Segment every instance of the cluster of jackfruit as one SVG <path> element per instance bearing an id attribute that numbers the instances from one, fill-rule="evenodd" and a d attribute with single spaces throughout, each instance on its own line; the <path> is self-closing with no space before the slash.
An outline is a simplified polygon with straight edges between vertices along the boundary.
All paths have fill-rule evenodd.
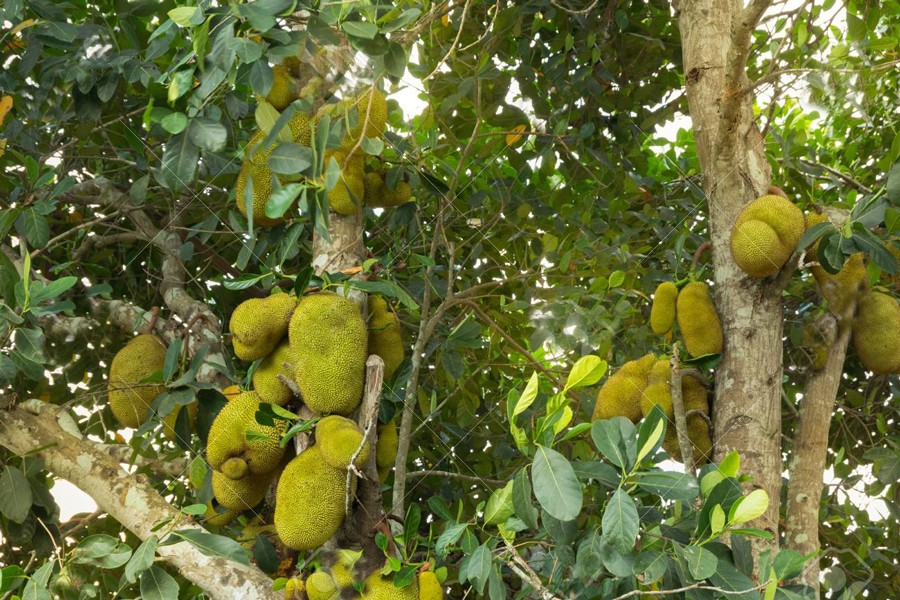
<path id="1" fill-rule="evenodd" d="M 345 598 L 364 600 L 442 600 L 444 596 L 443 589 L 435 573 L 427 570 L 420 572 L 411 585 L 401 588 L 394 587 L 392 577 L 383 577 L 379 568 L 367 576 L 357 573 L 355 568 L 361 553 L 344 550 L 338 550 L 336 563 L 330 567 L 323 567 L 314 572 L 306 579 L 305 586 L 309 600 L 337 600 Z M 360 580 L 362 585 L 356 585 Z M 361 592 L 354 591 L 361 588 Z"/>
<path id="2" fill-rule="evenodd" d="M 750 276 L 761 278 L 773 275 L 780 271 L 795 250 L 804 232 L 804 217 L 802 211 L 788 199 L 775 195 L 767 195 L 750 202 L 740 213 L 731 233 L 730 245 L 732 257 L 739 267 Z"/>
<path id="3" fill-rule="evenodd" d="M 706 284 L 701 282 L 690 282 L 679 292 L 673 282 L 663 282 L 657 287 L 651 307 L 650 322 L 651 329 L 655 334 L 670 338 L 676 319 L 686 348 L 691 357 L 697 357 L 709 354 L 717 354 L 722 351 L 723 335 L 720 321 Z"/>
<path id="4" fill-rule="evenodd" d="M 821 266 L 817 264 L 811 267 L 811 271 L 818 285 L 822 297 L 826 300 L 829 311 L 841 318 L 851 316 L 846 313 L 851 312 L 861 294 L 867 293 L 869 286 L 868 277 L 862 253 L 856 253 L 851 256 L 837 274 L 830 274 Z M 826 215 L 818 213 L 810 213 L 805 216 L 807 229 L 828 220 Z M 807 256 L 817 257 L 818 245 L 818 240 L 807 251 Z"/>

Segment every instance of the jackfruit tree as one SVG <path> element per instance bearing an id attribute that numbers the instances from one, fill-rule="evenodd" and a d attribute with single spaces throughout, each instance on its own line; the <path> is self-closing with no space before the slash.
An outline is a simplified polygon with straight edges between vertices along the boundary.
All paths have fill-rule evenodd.
<path id="1" fill-rule="evenodd" d="M 900 154 L 896 3 L 526 0 L 519 2 L 100 2 L 4 2 L 0 15 L 0 374 L 0 598 L 339 599 L 722 597 L 804 598 L 897 597 L 898 385 L 900 381 Z"/>

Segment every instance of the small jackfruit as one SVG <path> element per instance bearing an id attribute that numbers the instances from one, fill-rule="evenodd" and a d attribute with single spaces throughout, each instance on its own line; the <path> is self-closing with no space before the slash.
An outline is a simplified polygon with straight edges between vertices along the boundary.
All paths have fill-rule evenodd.
<path id="1" fill-rule="evenodd" d="M 345 513 L 346 479 L 352 476 L 345 470 L 334 469 L 326 463 L 318 446 L 314 445 L 308 448 L 289 463 L 280 477 L 276 493 L 275 524 L 278 535 L 284 545 L 295 550 L 310 550 L 319 547 L 329 540 L 342 525 Z"/>
<path id="2" fill-rule="evenodd" d="M 682 289 L 677 298 L 677 321 L 687 350 L 691 357 L 697 357 L 709 354 L 717 354 L 722 352 L 723 335 L 720 321 L 706 284 L 701 282 L 691 282 Z"/>
<path id="3" fill-rule="evenodd" d="M 678 290 L 673 282 L 662 282 L 657 288 L 654 294 L 650 315 L 650 325 L 653 332 L 657 335 L 665 335 L 669 333 L 675 321 L 676 307 L 676 299 L 678 295 Z"/>
<path id="4" fill-rule="evenodd" d="M 732 257 L 741 269 L 751 276 L 761 278 L 773 275 L 781 269 L 793 253 L 804 232 L 804 217 L 802 211 L 788 199 L 774 195 L 767 195 L 750 202 L 740 213 L 732 231 L 730 243 Z"/>
<path id="5" fill-rule="evenodd" d="M 365 173 L 364 184 L 364 200 L 366 205 L 378 208 L 386 208 L 398 206 L 411 200 L 412 196 L 412 188 L 408 182 L 401 180 L 396 182 L 394 189 L 388 188 L 383 174 L 375 172 Z"/>
<path id="6" fill-rule="evenodd" d="M 298 578 L 291 578 L 286 581 L 284 589 L 285 595 L 285 600 L 298 600 L 305 597 L 304 594 L 306 588 L 304 581 Z"/>
<path id="7" fill-rule="evenodd" d="M 361 600 L 419 600 L 419 592 L 418 579 L 414 578 L 412 584 L 402 588 L 397 588 L 394 584 L 392 577 L 382 577 L 379 569 L 366 578 L 364 582 L 364 590 L 361 595 Z"/>
<path id="8" fill-rule="evenodd" d="M 283 425 L 267 426 L 257 423 L 255 415 L 260 406 L 260 397 L 254 392 L 246 392 L 237 397 L 224 406 L 214 420 L 209 432 L 207 448 L 207 461 L 214 470 L 221 471 L 226 475 L 237 475 L 241 478 L 250 475 L 258 475 L 275 471 L 286 450 L 279 445 Z M 245 467 L 239 463 L 245 462 Z M 251 437 L 246 434 L 250 431 Z"/>
<path id="9" fill-rule="evenodd" d="M 176 405 L 171 412 L 162 419 L 163 427 L 163 435 L 168 439 L 175 442 L 179 436 L 176 431 L 178 417 L 183 407 L 182 405 Z M 197 418 L 198 408 L 198 404 L 196 401 L 187 405 L 187 428 L 189 432 L 193 432 Z"/>
<path id="10" fill-rule="evenodd" d="M 397 456 L 399 439 L 397 425 L 395 419 L 393 419 L 385 424 L 379 424 L 377 429 L 378 437 L 376 445 L 376 464 L 379 476 L 379 480 L 383 483 L 387 478 L 394 465 Z"/>
<path id="11" fill-rule="evenodd" d="M 251 361 L 266 357 L 272 353 L 287 333 L 291 315 L 297 305 L 296 299 L 287 293 L 277 293 L 267 298 L 259 299 L 255 298 L 244 301 L 233 311 L 229 324 L 232 335 L 232 341 L 235 353 L 242 360 Z"/>
<path id="12" fill-rule="evenodd" d="M 246 147 L 245 154 L 236 184 L 236 204 L 238 211 L 247 218 L 247 205 L 245 195 L 248 181 L 252 179 L 253 193 L 252 197 L 253 219 L 255 225 L 262 226 L 270 226 L 280 223 L 284 219 L 271 219 L 265 215 L 265 208 L 272 190 L 272 183 L 273 173 L 268 164 L 268 158 L 277 144 L 273 144 L 266 148 L 257 148 L 258 144 L 265 139 L 266 135 L 261 131 L 257 131 L 251 138 Z"/>
<path id="13" fill-rule="evenodd" d="M 598 392 L 593 414 L 592 421 L 620 416 L 626 417 L 633 422 L 639 421 L 642 415 L 641 406 L 641 398 L 646 387 L 648 374 L 656 362 L 656 356 L 649 354 L 640 359 L 629 361 L 607 380 Z"/>
<path id="14" fill-rule="evenodd" d="M 357 124 L 348 134 L 348 143 L 356 144 L 357 140 L 363 135 L 370 138 L 378 138 L 383 135 L 387 123 L 388 113 L 388 107 L 384 94 L 376 88 L 371 88 L 359 96 L 356 102 L 356 107 L 358 118 Z"/>
<path id="15" fill-rule="evenodd" d="M 334 579 L 330 573 L 323 569 L 319 569 L 309 576 L 306 581 L 306 594 L 310 600 L 338 600 L 340 591 Z"/>
<path id="16" fill-rule="evenodd" d="M 211 501 L 207 503 L 207 510 L 203 520 L 206 525 L 217 527 L 226 527 L 238 516 L 239 512 L 234 510 L 226 510 L 220 513 L 216 513 L 212 507 L 212 503 Z"/>
<path id="17" fill-rule="evenodd" d="M 857 317 L 853 327 L 854 345 L 860 360 L 866 369 L 878 374 L 900 373 L 900 304 L 890 295 L 878 292 L 870 292 L 862 296 L 859 302 Z"/>
<path id="18" fill-rule="evenodd" d="M 257 367 L 253 376 L 253 388 L 263 401 L 281 406 L 285 406 L 294 396 L 293 392 L 282 380 L 279 376 L 283 376 L 292 381 L 296 365 L 296 358 L 286 338 L 278 346 L 275 351 L 266 357 Z"/>
<path id="19" fill-rule="evenodd" d="M 368 302 L 369 321 L 368 326 L 368 355 L 374 354 L 380 356 L 384 362 L 384 379 L 389 381 L 404 359 L 405 349 L 403 343 L 399 320 L 395 312 L 390 311 L 387 303 L 382 296 L 375 295 L 369 295 Z"/>
<path id="20" fill-rule="evenodd" d="M 692 376 L 686 375 L 682 377 L 682 396 L 685 413 L 695 410 L 702 412 L 704 414 L 708 414 L 709 410 L 709 406 L 707 396 L 707 390 L 704 384 Z"/>
<path id="21" fill-rule="evenodd" d="M 273 66 L 273 82 L 270 90 L 266 98 L 269 103 L 275 108 L 280 111 L 285 108 L 298 97 L 298 83 L 291 74 L 287 65 L 283 64 Z"/>
<path id="22" fill-rule="evenodd" d="M 350 171 L 344 170 L 342 175 L 333 188 L 327 192 L 327 199 L 332 210 L 340 215 L 347 216 L 355 214 L 362 205 L 364 192 L 364 184 L 362 176 L 356 171 Z"/>
<path id="23" fill-rule="evenodd" d="M 355 465 L 361 470 L 368 462 L 371 452 L 369 444 L 363 444 L 364 432 L 351 420 L 335 414 L 322 419 L 316 426 L 316 445 L 320 448 L 323 459 L 331 468 L 347 470 L 354 455 L 359 451 Z"/>
<path id="24" fill-rule="evenodd" d="M 117 420 L 125 427 L 137 428 L 146 421 L 151 404 L 165 389 L 165 385 L 160 383 L 142 383 L 143 379 L 163 368 L 167 347 L 153 334 L 141 334 L 129 341 L 115 356 L 110 365 L 108 389 L 110 407 Z"/>
<path id="25" fill-rule="evenodd" d="M 252 475 L 236 480 L 228 477 L 215 469 L 212 473 L 212 488 L 214 496 L 220 505 L 231 511 L 241 511 L 250 509 L 262 502 L 274 478 L 275 472 Z"/>
<path id="26" fill-rule="evenodd" d="M 712 455 L 712 443 L 708 424 L 702 416 L 694 414 L 686 417 L 688 437 L 693 447 L 693 457 L 696 464 L 702 464 L 709 461 Z M 663 442 L 662 446 L 672 459 L 678 462 L 683 462 L 683 458 L 674 424 L 670 424 Z"/>
<path id="27" fill-rule="evenodd" d="M 323 292 L 304 297 L 295 310 L 289 327 L 289 341 L 297 359 L 295 378 L 306 406 L 318 414 L 335 414 L 348 415 L 356 409 L 362 398 L 365 370 L 367 339 L 366 325 L 355 302 L 332 293 Z"/>
<path id="28" fill-rule="evenodd" d="M 813 371 L 819 371 L 825 368 L 830 351 L 831 345 L 826 336 L 819 328 L 815 322 L 809 322 L 804 325 L 802 332 L 802 340 L 803 348 L 809 360 L 809 368 Z"/>
<path id="29" fill-rule="evenodd" d="M 443 600 L 444 592 L 437 575 L 432 571 L 421 571 L 418 576 L 419 584 L 419 600 Z"/>

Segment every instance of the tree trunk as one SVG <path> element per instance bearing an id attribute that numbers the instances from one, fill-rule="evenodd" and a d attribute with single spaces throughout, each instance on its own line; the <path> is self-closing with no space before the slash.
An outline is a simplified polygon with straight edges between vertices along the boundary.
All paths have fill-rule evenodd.
<path id="1" fill-rule="evenodd" d="M 771 175 L 762 138 L 754 118 L 745 67 L 750 45 L 750 34 L 768 3 L 755 0 L 746 10 L 738 0 L 684 0 L 676 5 L 682 40 L 686 88 L 707 201 L 713 257 L 716 302 L 724 330 L 724 353 L 716 374 L 716 390 L 713 411 L 715 459 L 720 461 L 728 452 L 737 451 L 742 458 L 742 471 L 753 476 L 752 486 L 767 491 L 770 504 L 765 514 L 750 525 L 773 533 L 773 541 L 753 538 L 754 556 L 766 548 L 777 548 L 781 477 L 781 429 L 782 331 L 783 321 L 780 279 L 753 279 L 741 271 L 731 257 L 729 245 L 731 229 L 742 207 L 767 191 Z"/>

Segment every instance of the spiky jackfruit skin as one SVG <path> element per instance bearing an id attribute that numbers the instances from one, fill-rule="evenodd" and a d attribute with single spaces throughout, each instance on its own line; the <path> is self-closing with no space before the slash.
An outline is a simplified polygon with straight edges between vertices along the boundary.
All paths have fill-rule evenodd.
<path id="1" fill-rule="evenodd" d="M 386 183 L 383 174 L 375 172 L 371 172 L 365 174 L 364 183 L 364 200 L 366 205 L 378 208 L 388 208 L 398 206 L 412 200 L 412 189 L 409 183 L 405 181 L 398 181 L 393 189 L 389 188 Z"/>
<path id="2" fill-rule="evenodd" d="M 707 422 L 700 415 L 688 415 L 687 420 L 688 437 L 692 444 L 694 459 L 698 465 L 708 462 L 712 455 L 712 442 Z M 678 442 L 677 431 L 672 424 L 667 431 L 662 447 L 674 461 L 683 462 L 683 456 Z"/>
<path id="3" fill-rule="evenodd" d="M 878 292 L 871 292 L 862 296 L 859 302 L 857 316 L 853 327 L 854 345 L 860 360 L 866 369 L 878 374 L 889 374 L 900 373 L 900 304 L 890 295 Z"/>
<path id="4" fill-rule="evenodd" d="M 295 112 L 288 123 L 291 131 L 292 142 L 305 146 L 310 146 L 311 142 L 311 122 L 310 115 L 302 112 Z"/>
<path id="5" fill-rule="evenodd" d="M 399 441 L 397 425 L 395 419 L 393 419 L 385 424 L 379 424 L 377 431 L 378 435 L 376 446 L 376 464 L 380 482 L 384 483 L 387 479 L 394 465 L 398 451 L 398 443 Z"/>
<path id="6" fill-rule="evenodd" d="M 340 215 L 347 216 L 355 214 L 362 205 L 364 193 L 364 183 L 361 174 L 355 171 L 349 171 L 345 170 L 342 174 L 341 178 L 332 189 L 327 192 L 327 199 L 332 210 Z"/>
<path id="7" fill-rule="evenodd" d="M 419 592 L 418 579 L 414 578 L 412 584 L 402 588 L 395 587 L 392 578 L 381 577 L 380 568 L 366 578 L 364 584 L 364 590 L 361 595 L 361 600 L 419 600 Z"/>
<path id="8" fill-rule="evenodd" d="M 236 187 L 236 204 L 238 211 L 247 218 L 247 209 L 245 195 L 248 180 L 252 178 L 253 194 L 252 210 L 254 224 L 261 226 L 270 226 L 280 223 L 284 219 L 271 219 L 265 215 L 265 208 L 272 190 L 272 181 L 273 173 L 268 166 L 268 159 L 276 144 L 271 145 L 265 148 L 256 148 L 267 137 L 263 131 L 257 131 L 250 139 L 245 149 L 245 156 L 238 177 Z"/>
<path id="9" fill-rule="evenodd" d="M 205 514 L 204 523 L 210 526 L 219 527 L 226 527 L 239 515 L 238 511 L 232 510 L 227 510 L 217 514 L 212 507 L 212 503 L 210 501 L 207 505 L 207 511 Z"/>
<path id="10" fill-rule="evenodd" d="M 639 421 L 642 415 L 641 406 L 641 399 L 644 391 L 647 386 L 647 378 L 649 373 L 656 361 L 656 356 L 649 354 L 639 359 L 627 362 L 622 368 L 609 378 L 598 392 L 592 417 L 592 421 L 620 416 L 626 417 L 633 422 Z"/>
<path id="11" fill-rule="evenodd" d="M 356 106 L 358 117 L 358 123 L 348 134 L 348 143 L 356 144 L 357 140 L 363 135 L 370 138 L 377 138 L 383 136 L 388 118 L 388 108 L 385 96 L 380 90 L 372 88 L 359 96 Z"/>
<path id="12" fill-rule="evenodd" d="M 419 573 L 418 579 L 419 581 L 419 600 L 443 600 L 444 596 L 443 589 L 436 574 L 432 571 L 424 571 Z"/>
<path id="13" fill-rule="evenodd" d="M 241 388 L 237 385 L 231 385 L 222 390 L 223 396 L 229 401 L 242 393 Z"/>
<path id="14" fill-rule="evenodd" d="M 165 389 L 165 385 L 141 383 L 144 378 L 162 369 L 165 359 L 166 347 L 156 336 L 149 334 L 141 334 L 129 341 L 114 357 L 110 366 L 108 386 L 109 405 L 116 419 L 125 427 L 137 428 L 146 421 L 151 404 Z"/>
<path id="15" fill-rule="evenodd" d="M 684 408 L 686 413 L 693 410 L 699 411 L 708 415 L 709 407 L 707 396 L 707 390 L 703 383 L 691 376 L 686 375 L 682 379 L 682 396 Z"/>
<path id="16" fill-rule="evenodd" d="M 322 419 L 316 426 L 316 445 L 320 448 L 323 458 L 328 465 L 336 469 L 348 469 L 355 453 L 362 447 L 355 464 L 358 469 L 362 469 L 368 463 L 371 453 L 370 444 L 363 445 L 364 432 L 351 420 L 335 414 Z"/>
<path id="17" fill-rule="evenodd" d="M 345 506 L 346 481 L 350 473 L 330 467 L 325 461 L 319 448 L 315 445 L 308 448 L 289 463 L 280 477 L 276 493 L 275 524 L 278 535 L 284 545 L 295 550 L 311 550 L 325 544 L 343 523 Z"/>
<path id="18" fill-rule="evenodd" d="M 670 332 L 675 321 L 676 307 L 676 301 L 678 294 L 677 288 L 673 282 L 662 282 L 657 288 L 654 294 L 650 315 L 650 325 L 653 332 L 657 335 L 665 335 Z"/>
<path id="19" fill-rule="evenodd" d="M 767 277 L 775 274 L 782 268 L 796 248 L 805 228 L 803 212 L 795 205 L 781 196 L 767 195 L 750 202 L 740 213 L 732 231 L 730 243 L 732 257 L 741 269 L 749 275 L 759 278 Z"/>
<path id="20" fill-rule="evenodd" d="M 334 414 L 347 415 L 357 408 L 361 400 L 364 382 L 367 342 L 367 328 L 355 302 L 332 293 L 324 292 L 304 297 L 295 310 L 289 327 L 289 340 L 297 358 L 297 369 L 294 375 L 305 405 L 318 414 Z"/>
<path id="21" fill-rule="evenodd" d="M 254 392 L 247 392 L 237 397 L 224 406 L 214 420 L 209 432 L 207 448 L 207 459 L 212 469 L 220 471 L 228 459 L 243 459 L 247 465 L 245 475 L 258 475 L 273 472 L 278 466 L 286 450 L 279 445 L 283 426 L 265 426 L 256 422 L 255 415 L 260 406 L 260 397 Z M 247 430 L 254 431 L 254 439 L 247 439 Z M 228 471 L 238 474 L 242 471 L 236 467 Z M 237 464 L 233 460 L 230 465 Z"/>
<path id="22" fill-rule="evenodd" d="M 283 64 L 273 66 L 273 82 L 270 90 L 266 98 L 269 103 L 275 108 L 280 111 L 287 107 L 291 102 L 297 98 L 297 82 L 292 76 L 287 65 Z"/>
<path id="23" fill-rule="evenodd" d="M 163 429 L 163 435 L 168 439 L 175 442 L 178 436 L 176 430 L 177 420 L 183 406 L 177 404 L 172 411 L 162 419 Z M 187 405 L 188 422 L 187 427 L 189 432 L 194 432 L 198 409 L 198 404 L 196 401 Z"/>
<path id="24" fill-rule="evenodd" d="M 389 310 L 388 304 L 383 297 L 371 294 L 368 298 L 368 310 L 369 314 L 368 327 L 368 355 L 377 354 L 384 362 L 384 380 L 389 380 L 403 361 L 405 353 L 399 319 L 395 313 Z"/>
<path id="25" fill-rule="evenodd" d="M 706 284 L 701 282 L 693 282 L 686 285 L 679 294 L 677 300 L 677 321 L 687 350 L 691 357 L 697 357 L 709 354 L 717 354 L 722 352 L 723 335 L 720 321 Z"/>
<path id="26" fill-rule="evenodd" d="M 212 473 L 212 489 L 217 502 L 228 510 L 241 511 L 250 509 L 262 502 L 274 477 L 274 472 L 248 476 L 237 480 L 231 479 L 215 469 Z"/>
<path id="27" fill-rule="evenodd" d="M 284 591 L 286 600 L 294 600 L 302 598 L 306 588 L 303 580 L 296 578 L 290 578 L 285 584 Z"/>
<path id="28" fill-rule="evenodd" d="M 232 341 L 235 353 L 241 360 L 252 361 L 269 356 L 284 338 L 287 333 L 291 315 L 297 305 L 296 298 L 285 293 L 277 293 L 262 299 L 255 298 L 247 300 L 238 305 L 232 314 L 229 325 L 232 335 Z"/>
<path id="29" fill-rule="evenodd" d="M 306 594 L 310 600 L 338 600 L 340 592 L 334 579 L 331 574 L 324 570 L 317 570 L 306 579 Z"/>
<path id="30" fill-rule="evenodd" d="M 822 296 L 826 301 L 830 312 L 835 315 L 842 318 L 850 316 L 860 295 L 866 292 L 869 287 L 868 275 L 863 259 L 863 253 L 856 253 L 850 257 L 837 274 L 831 274 L 819 265 L 814 265 L 810 269 L 816 281 Z M 828 220 L 826 215 L 817 213 L 810 213 L 805 216 L 806 229 Z M 813 260 L 817 260 L 818 240 L 807 250 L 807 254 Z"/>
<path id="31" fill-rule="evenodd" d="M 280 380 L 280 375 L 292 380 L 296 365 L 296 358 L 286 338 L 279 344 L 277 348 L 258 365 L 253 376 L 253 388 L 263 401 L 281 406 L 285 406 L 294 396 L 292 390 Z"/>

